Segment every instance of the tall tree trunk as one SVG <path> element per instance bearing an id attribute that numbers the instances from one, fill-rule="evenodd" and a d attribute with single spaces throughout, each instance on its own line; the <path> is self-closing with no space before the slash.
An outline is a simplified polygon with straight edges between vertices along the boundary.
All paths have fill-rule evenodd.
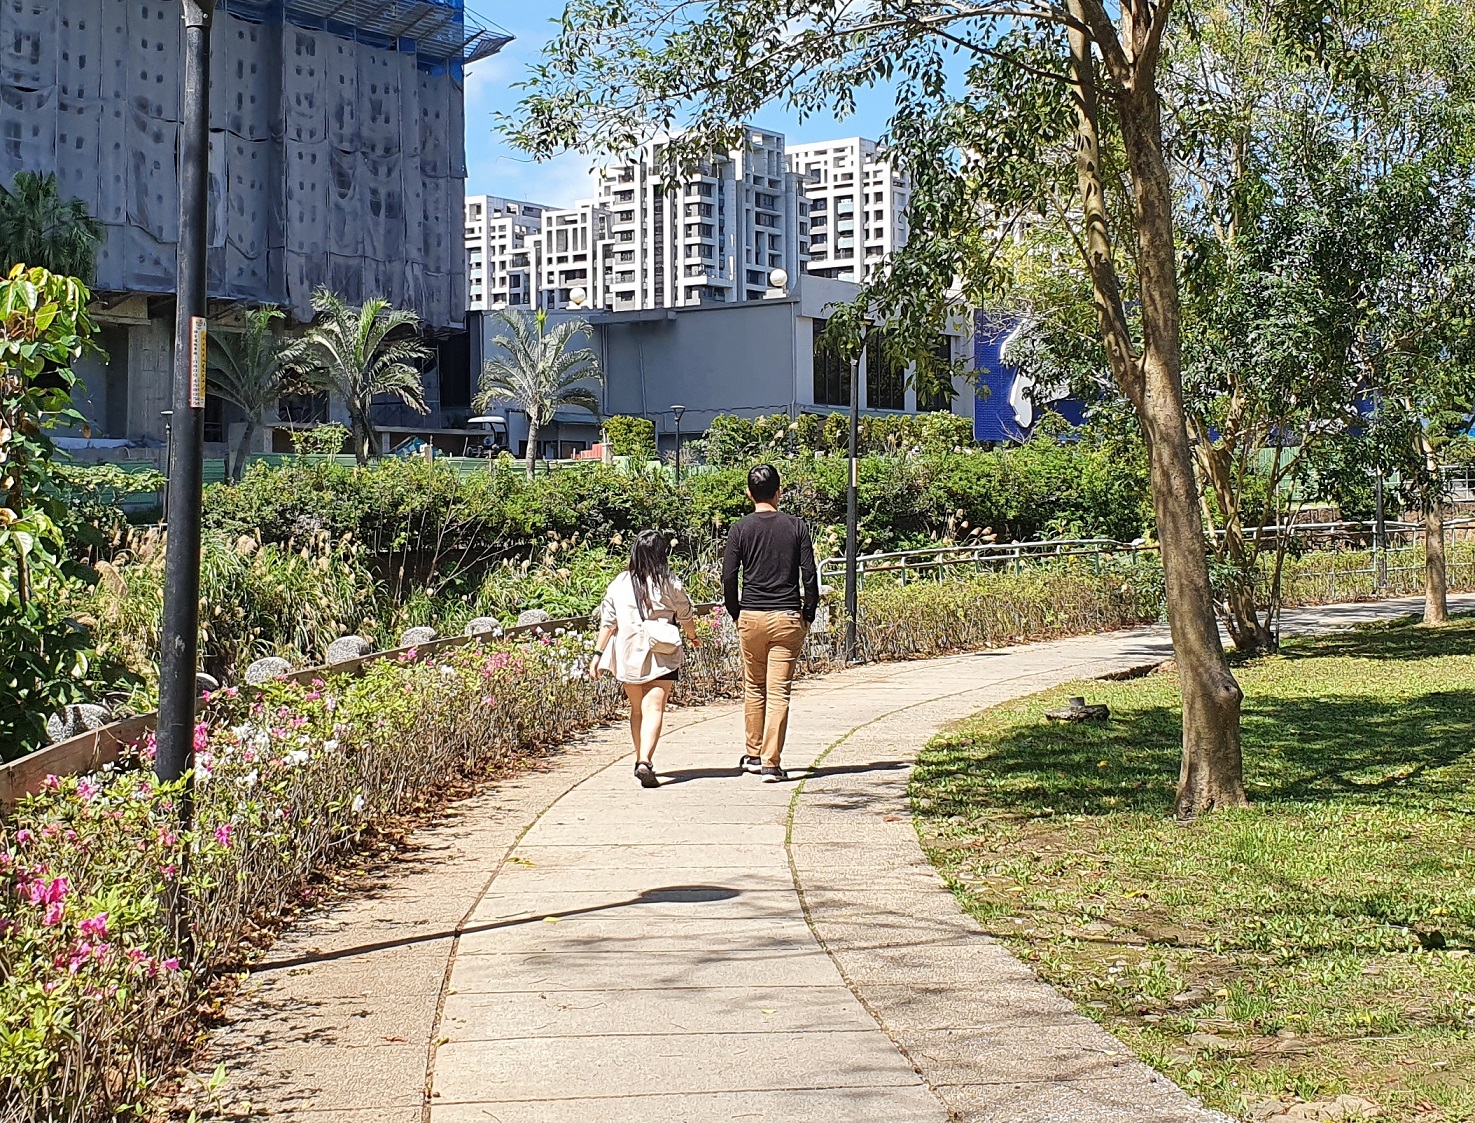
<path id="1" fill-rule="evenodd" d="M 1424 517 L 1425 527 L 1425 598 L 1424 623 L 1428 625 L 1444 625 L 1448 618 L 1447 595 L 1447 576 L 1444 534 L 1444 504 L 1441 496 L 1435 495 L 1425 503 Z"/>
<path id="2" fill-rule="evenodd" d="M 1154 81 L 1155 57 L 1113 61 L 1118 108 L 1134 197 L 1142 345 L 1139 354 L 1129 328 L 1113 253 L 1101 169 L 1096 68 L 1086 34 L 1075 28 L 1068 31 L 1078 128 L 1077 171 L 1086 236 L 1084 248 L 1095 291 L 1103 341 L 1115 375 L 1139 415 L 1149 455 L 1150 479 L 1165 576 L 1168 613 L 1183 701 L 1183 755 L 1174 811 L 1181 820 L 1218 808 L 1244 805 L 1239 716 L 1242 693 L 1229 667 L 1221 641 L 1209 577 L 1203 522 L 1188 436 L 1181 381 L 1180 312 L 1169 178 L 1162 150 L 1161 108 Z M 1098 7 L 1093 22 L 1081 0 L 1071 0 L 1072 13 L 1109 32 Z M 1124 37 L 1138 42 L 1130 25 Z"/>
<path id="3" fill-rule="evenodd" d="M 1427 477 L 1422 506 L 1425 525 L 1425 598 L 1424 624 L 1436 626 L 1447 623 L 1447 577 L 1444 535 L 1444 504 L 1442 475 L 1436 450 L 1427 433 L 1421 429 L 1418 437 L 1419 451 L 1424 459 Z"/>
<path id="4" fill-rule="evenodd" d="M 538 439 L 540 431 L 540 425 L 530 412 L 526 455 L 526 466 L 527 476 L 530 481 L 535 478 L 536 464 L 538 456 Z"/>
<path id="5" fill-rule="evenodd" d="M 257 427 L 254 419 L 248 419 L 246 423 L 235 453 L 231 473 L 231 482 L 239 482 L 242 477 L 251 442 Z"/>
<path id="6" fill-rule="evenodd" d="M 1180 310 L 1170 182 L 1162 150 L 1161 106 L 1155 88 L 1148 87 L 1122 100 L 1121 109 L 1123 139 L 1134 188 L 1143 333 L 1141 414 L 1148 445 L 1154 507 L 1162 549 L 1170 626 L 1183 698 L 1183 754 L 1175 809 L 1180 820 L 1219 808 L 1246 805 L 1239 725 L 1242 693 L 1230 669 L 1220 638 L 1208 570 L 1204 533 L 1186 423 L 1181 377 Z"/>
<path id="7" fill-rule="evenodd" d="M 1222 534 L 1209 543 L 1219 560 L 1232 571 L 1224 591 L 1224 599 L 1220 614 L 1236 650 L 1246 652 L 1269 648 L 1272 643 L 1268 619 L 1261 623 L 1255 581 L 1258 552 L 1246 538 L 1241 504 L 1234 478 L 1234 459 L 1230 449 L 1214 446 L 1206 426 L 1196 422 L 1197 444 L 1190 447 L 1201 476 L 1218 502 L 1222 524 Z M 1201 508 L 1207 504 L 1208 497 L 1206 493 L 1201 499 Z"/>

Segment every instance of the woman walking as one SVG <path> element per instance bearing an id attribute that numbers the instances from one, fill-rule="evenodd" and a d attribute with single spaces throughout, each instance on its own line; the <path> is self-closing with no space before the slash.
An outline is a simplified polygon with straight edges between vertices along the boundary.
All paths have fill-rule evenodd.
<path id="1" fill-rule="evenodd" d="M 603 671 L 610 671 L 622 685 L 630 703 L 631 734 L 636 754 L 635 776 L 644 788 L 660 786 L 653 767 L 653 755 L 662 731 L 665 709 L 686 657 L 681 640 L 683 632 L 688 642 L 696 643 L 695 615 L 689 596 L 669 568 L 670 535 L 648 529 L 637 536 L 627 570 L 610 583 L 600 609 L 600 627 L 589 677 L 596 680 Z"/>

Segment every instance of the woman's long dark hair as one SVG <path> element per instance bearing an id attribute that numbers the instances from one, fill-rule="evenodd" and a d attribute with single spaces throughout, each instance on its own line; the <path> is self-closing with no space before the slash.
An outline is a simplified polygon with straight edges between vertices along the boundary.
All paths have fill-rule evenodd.
<path id="1" fill-rule="evenodd" d="M 669 564 L 671 533 L 649 529 L 639 532 L 635 539 L 628 568 L 637 603 L 643 616 L 651 612 L 651 593 L 656 588 L 666 589 L 674 579 Z"/>

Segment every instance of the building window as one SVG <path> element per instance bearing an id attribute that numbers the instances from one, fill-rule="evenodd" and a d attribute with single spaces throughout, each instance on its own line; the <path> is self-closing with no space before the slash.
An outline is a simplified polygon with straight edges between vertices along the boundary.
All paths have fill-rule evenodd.
<path id="1" fill-rule="evenodd" d="M 812 337 L 814 384 L 814 401 L 817 405 L 850 406 L 850 382 L 848 366 L 833 349 L 824 345 L 821 339 L 828 321 L 816 319 L 812 321 Z"/>
<path id="2" fill-rule="evenodd" d="M 950 412 L 956 395 L 956 391 L 949 376 L 946 386 L 934 386 L 924 390 L 919 387 L 917 398 L 917 409 L 921 412 Z M 937 369 L 939 373 L 950 370 L 953 361 L 951 340 L 945 336 L 941 336 L 933 347 L 932 352 L 938 364 Z"/>
<path id="3" fill-rule="evenodd" d="M 867 349 L 866 378 L 866 406 L 871 409 L 886 410 L 905 410 L 906 363 L 887 353 L 885 334 L 877 332 L 873 334 Z"/>

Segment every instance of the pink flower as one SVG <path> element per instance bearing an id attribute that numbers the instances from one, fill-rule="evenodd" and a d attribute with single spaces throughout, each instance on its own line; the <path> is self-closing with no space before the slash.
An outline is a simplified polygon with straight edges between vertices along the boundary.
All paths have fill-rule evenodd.
<path id="1" fill-rule="evenodd" d="M 177 875 L 178 869 L 177 865 L 171 863 L 166 865 L 161 868 L 161 873 L 165 881 L 173 881 Z"/>
<path id="2" fill-rule="evenodd" d="M 325 687 L 326 683 L 320 678 L 313 678 L 310 684 L 315 690 L 320 690 Z"/>
<path id="3" fill-rule="evenodd" d="M 45 927 L 55 927 L 63 922 L 65 914 L 65 904 L 60 901 L 49 904 L 43 922 Z"/>
<path id="4" fill-rule="evenodd" d="M 68 878 L 59 877 L 48 882 L 39 878 L 31 883 L 29 887 L 29 895 L 30 903 L 37 905 L 45 904 L 52 905 L 59 904 L 65 900 L 69 890 Z"/>
<path id="5" fill-rule="evenodd" d="M 84 778 L 78 782 L 78 793 L 81 798 L 85 800 L 90 801 L 95 798 L 101 791 L 101 786 L 92 780 Z"/>
<path id="6" fill-rule="evenodd" d="M 205 749 L 209 742 L 209 730 L 206 723 L 201 722 L 196 725 L 194 732 L 193 743 L 194 751 L 199 752 Z"/>
<path id="7" fill-rule="evenodd" d="M 221 824 L 215 828 L 215 836 L 216 840 L 222 847 L 229 848 L 232 841 L 233 827 L 229 824 Z"/>
<path id="8" fill-rule="evenodd" d="M 170 957 L 162 960 L 161 965 L 164 970 L 172 972 L 179 970 L 180 964 L 177 957 Z"/>
<path id="9" fill-rule="evenodd" d="M 239 694 L 239 688 L 235 686 L 230 686 L 224 689 L 224 692 L 228 698 L 236 698 Z"/>
<path id="10" fill-rule="evenodd" d="M 16 840 L 18 844 L 23 845 L 28 844 L 34 840 L 34 833 L 25 827 L 16 832 Z"/>
<path id="11" fill-rule="evenodd" d="M 105 937 L 108 933 L 108 912 L 101 912 L 95 916 L 83 919 L 79 925 L 79 931 L 82 935 L 92 937 Z"/>
<path id="12" fill-rule="evenodd" d="M 44 777 L 43 786 L 46 790 L 56 791 L 61 787 L 61 781 L 55 774 L 49 774 Z"/>
<path id="13" fill-rule="evenodd" d="M 304 697 L 304 701 L 310 702 L 320 700 L 322 696 L 320 692 L 316 690 L 314 690 L 307 693 Z"/>

